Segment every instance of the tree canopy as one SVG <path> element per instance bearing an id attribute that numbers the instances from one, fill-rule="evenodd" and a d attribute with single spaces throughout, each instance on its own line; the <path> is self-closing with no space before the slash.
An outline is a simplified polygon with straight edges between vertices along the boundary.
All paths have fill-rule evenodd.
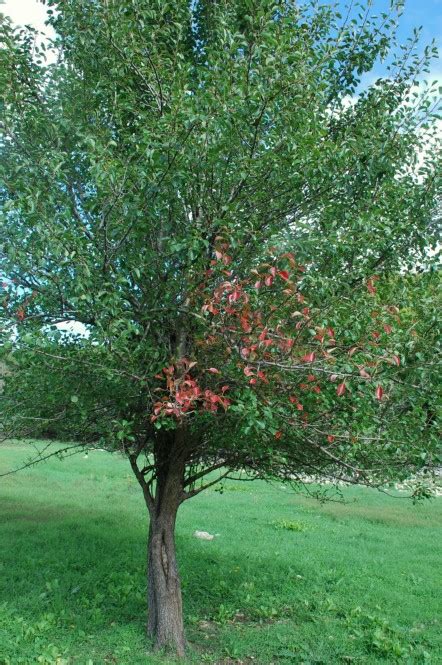
<path id="1" fill-rule="evenodd" d="M 402 2 L 393 2 L 390 12 L 374 16 L 368 2 L 342 16 L 327 4 L 270 1 L 144 3 L 138 0 L 49 0 L 50 20 L 57 35 L 51 47 L 38 43 L 33 29 L 17 29 L 2 20 L 0 184 L 3 359 L 8 365 L 0 415 L 6 437 L 56 433 L 79 443 L 92 442 L 126 453 L 143 491 L 150 514 L 149 630 L 159 646 L 171 644 L 184 651 L 179 580 L 172 538 L 177 506 L 220 478 L 237 473 L 302 483 L 305 474 L 379 485 L 435 463 L 434 353 L 437 342 L 435 274 L 429 269 L 437 242 L 440 148 L 435 90 L 421 80 L 436 53 L 431 46 L 420 52 L 417 32 L 402 47 L 396 44 L 395 31 Z M 388 73 L 362 88 L 360 80 L 382 59 Z M 71 321 L 77 334 L 66 335 L 58 326 Z M 57 57 L 46 62 L 48 50 Z"/>

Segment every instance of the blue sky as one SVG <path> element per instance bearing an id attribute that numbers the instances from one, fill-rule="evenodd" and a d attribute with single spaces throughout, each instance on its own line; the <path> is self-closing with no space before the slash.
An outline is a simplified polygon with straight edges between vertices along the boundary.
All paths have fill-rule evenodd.
<path id="1" fill-rule="evenodd" d="M 404 8 L 399 21 L 397 36 L 399 42 L 404 43 L 412 34 L 414 28 L 421 28 L 420 51 L 434 40 L 440 51 L 442 51 L 442 0 L 405 0 Z M 438 61 L 433 61 L 432 67 L 431 76 L 425 75 L 429 79 L 439 79 L 442 84 L 442 61 L 440 57 Z M 373 4 L 373 11 L 378 14 L 382 12 L 389 12 L 390 0 L 372 0 Z M 385 69 L 379 62 L 371 74 L 369 78 L 372 79 L 385 74 Z M 341 8 L 341 13 L 344 14 L 345 6 L 348 5 L 348 0 L 337 0 L 337 5 Z M 362 0 L 353 0 L 361 2 Z"/>
<path id="2" fill-rule="evenodd" d="M 442 85 L 442 0 L 410 0 L 406 3 L 406 7 L 401 22 L 399 36 L 403 37 L 410 33 L 413 28 L 422 26 L 422 40 L 423 44 L 428 43 L 434 38 L 439 50 L 439 60 L 433 64 L 432 69 L 433 78 L 438 78 Z"/>
<path id="3" fill-rule="evenodd" d="M 413 27 L 419 26 L 423 26 L 423 37 L 425 41 L 429 41 L 434 37 L 440 46 L 442 42 L 442 0 L 409 0 L 406 4 L 404 14 L 401 21 L 400 35 L 404 36 L 411 31 Z"/>

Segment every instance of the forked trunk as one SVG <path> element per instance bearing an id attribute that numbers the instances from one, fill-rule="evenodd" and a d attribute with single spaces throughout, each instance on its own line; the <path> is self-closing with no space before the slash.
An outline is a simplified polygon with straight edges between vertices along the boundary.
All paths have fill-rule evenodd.
<path id="1" fill-rule="evenodd" d="M 185 644 L 182 609 L 181 585 L 176 558 L 175 542 L 174 537 L 176 514 L 178 507 L 167 503 L 157 515 L 151 515 L 148 544 L 148 632 L 158 649 L 168 647 L 174 650 L 180 656 L 184 656 Z"/>

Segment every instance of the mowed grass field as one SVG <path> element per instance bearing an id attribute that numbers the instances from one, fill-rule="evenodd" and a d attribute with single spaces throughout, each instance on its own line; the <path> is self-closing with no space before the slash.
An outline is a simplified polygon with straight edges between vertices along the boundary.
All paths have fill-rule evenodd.
<path id="1" fill-rule="evenodd" d="M 177 543 L 182 579 L 189 652 L 186 663 L 250 664 L 442 663 L 440 632 L 442 498 L 420 506 L 357 487 L 345 491 L 347 503 L 321 504 L 276 484 L 228 482 L 223 493 L 211 490 L 182 505 L 177 526 Z M 164 665 L 175 661 L 170 656 L 151 653 L 145 639 L 145 572 L 147 517 L 138 485 L 123 457 L 98 451 L 61 461 L 54 460 L 0 480 L 0 664 L 30 663 L 95 665 L 103 663 Z M 0 473 L 26 459 L 30 452 L 25 444 L 15 443 L 0 446 Z M 219 534 L 212 542 L 196 540 L 192 534 L 197 529 Z"/>

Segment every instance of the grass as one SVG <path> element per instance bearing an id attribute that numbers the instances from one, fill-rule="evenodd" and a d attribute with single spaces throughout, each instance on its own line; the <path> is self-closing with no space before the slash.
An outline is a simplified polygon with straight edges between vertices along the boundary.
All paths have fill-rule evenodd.
<path id="1" fill-rule="evenodd" d="M 222 493 L 210 490 L 181 507 L 177 535 L 189 647 L 186 663 L 250 664 L 442 663 L 438 622 L 440 551 L 441 499 L 419 506 L 360 488 L 346 490 L 347 504 L 321 504 L 278 486 L 262 483 L 230 483 Z M 141 493 L 124 459 L 98 451 L 61 461 L 55 460 L 0 480 L 0 665 L 30 663 L 95 665 L 104 663 L 164 665 L 174 662 L 169 656 L 150 653 L 144 635 L 145 613 L 145 549 L 147 519 Z M 25 444 L 1 444 L 0 473 L 27 457 Z M 191 535 L 197 529 L 219 534 L 213 541 L 199 541 Z"/>

